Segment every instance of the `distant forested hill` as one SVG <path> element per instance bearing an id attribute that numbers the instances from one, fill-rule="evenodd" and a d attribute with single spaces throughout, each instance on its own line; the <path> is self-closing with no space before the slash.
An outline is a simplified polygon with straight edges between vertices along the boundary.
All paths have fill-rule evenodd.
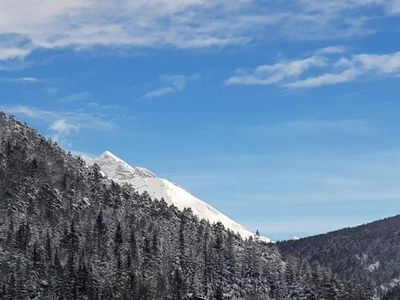
<path id="1" fill-rule="evenodd" d="M 343 278 L 353 278 L 360 282 L 367 282 L 376 289 L 377 294 L 383 297 L 389 289 L 386 299 L 400 299 L 399 285 L 400 283 L 400 216 L 395 216 L 353 228 L 348 228 L 325 234 L 302 239 L 295 241 L 289 241 L 278 244 L 279 248 L 283 254 L 305 259 L 312 263 L 317 263 L 330 269 Z"/>
<path id="2" fill-rule="evenodd" d="M 283 259 L 276 246 L 253 240 L 244 240 L 219 224 L 210 224 L 193 216 L 190 210 L 181 211 L 162 200 L 154 201 L 145 193 L 139 194 L 129 185 L 121 186 L 102 176 L 98 166 L 89 167 L 80 159 L 64 152 L 54 142 L 47 140 L 33 129 L 20 122 L 1 113 L 0 122 L 0 299 L 193 299 L 369 299 L 370 291 L 364 286 L 342 280 L 319 267 L 294 259 Z"/>

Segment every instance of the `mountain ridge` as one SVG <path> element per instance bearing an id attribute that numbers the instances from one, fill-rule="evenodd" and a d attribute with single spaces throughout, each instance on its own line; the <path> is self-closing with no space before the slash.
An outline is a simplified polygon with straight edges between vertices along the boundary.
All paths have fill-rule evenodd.
<path id="1" fill-rule="evenodd" d="M 244 238 L 249 238 L 260 239 L 266 242 L 273 242 L 269 238 L 257 235 L 248 230 L 243 226 L 239 224 L 204 201 L 196 197 L 177 184 L 166 179 L 157 177 L 152 171 L 142 167 L 135 167 L 130 165 L 122 159 L 115 155 L 110 151 L 105 151 L 97 158 L 92 158 L 82 155 L 82 157 L 88 165 L 98 164 L 102 172 L 111 179 L 122 184 L 130 184 L 140 193 L 146 192 L 150 195 L 152 199 L 159 199 L 163 198 L 169 205 L 173 205 L 182 211 L 186 208 L 190 208 L 194 214 L 200 218 L 205 219 L 212 223 L 220 222 L 227 228 L 231 229 L 233 232 L 238 233 Z"/>
<path id="2" fill-rule="evenodd" d="M 363 300 L 370 299 L 368 289 L 353 281 L 342 281 L 327 270 L 295 259 L 283 259 L 276 245 L 250 239 L 244 240 L 219 223 L 211 224 L 194 216 L 189 210 L 181 211 L 162 200 L 152 200 L 147 193 L 140 194 L 127 184 L 121 185 L 102 175 L 98 165 L 89 167 L 83 160 L 64 151 L 54 141 L 48 140 L 33 129 L 13 118 L 7 119 L 5 114 L 0 114 L 0 299 L 11 300 L 39 299 L 48 300 L 58 299 L 87 300 L 111 299 L 124 300 L 130 299 L 141 300 L 217 300 L 318 299 Z"/>
<path id="3" fill-rule="evenodd" d="M 284 255 L 291 256 L 324 266 L 343 278 L 357 278 L 362 281 L 366 282 L 375 288 L 375 294 L 378 299 L 400 299 L 400 258 L 398 255 L 400 248 L 400 215 L 396 215 L 357 226 L 345 228 L 330 232 L 325 234 L 321 234 L 296 240 L 290 240 L 276 243 L 280 250 Z"/>

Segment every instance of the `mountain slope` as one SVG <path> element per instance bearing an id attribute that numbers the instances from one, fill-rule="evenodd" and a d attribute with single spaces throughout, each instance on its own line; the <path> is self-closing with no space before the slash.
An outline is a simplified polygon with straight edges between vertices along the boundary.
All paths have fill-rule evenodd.
<path id="1" fill-rule="evenodd" d="M 153 199 L 159 199 L 163 198 L 169 205 L 173 205 L 182 210 L 186 208 L 190 208 L 194 214 L 203 219 L 207 220 L 211 223 L 221 222 L 227 228 L 240 235 L 244 238 L 255 237 L 254 233 L 251 232 L 225 215 L 177 185 L 163 178 L 159 178 L 152 172 L 144 168 L 130 166 L 126 162 L 112 154 L 112 153 L 106 150 L 99 158 L 93 159 L 83 156 L 82 158 L 90 165 L 97 164 L 100 168 L 108 177 L 121 184 L 127 183 L 132 185 L 138 192 L 142 193 L 146 191 Z M 265 237 L 261 237 L 263 241 L 270 242 L 271 240 Z"/>
<path id="2" fill-rule="evenodd" d="M 326 299 L 361 300 L 368 299 L 368 291 L 351 282 L 341 280 L 326 271 L 297 260 L 284 260 L 275 245 L 243 239 L 225 229 L 221 223 L 212 225 L 207 221 L 196 218 L 187 210 L 181 211 L 163 201 L 151 200 L 146 193 L 140 195 L 128 185 L 122 186 L 102 176 L 98 166 L 89 167 L 79 158 L 66 153 L 55 144 L 17 120 L 9 120 L 0 112 L 0 299 L 12 300 L 17 299 L 74 299 L 98 300 L 103 299 L 135 300 L 244 299 L 264 300 L 271 299 Z"/>
<path id="3" fill-rule="evenodd" d="M 392 217 L 388 218 L 352 228 L 348 228 L 324 234 L 297 240 L 292 240 L 277 244 L 279 248 L 284 255 L 289 255 L 308 260 L 312 263 L 317 263 L 330 269 L 335 273 L 344 278 L 354 278 L 361 282 L 365 282 L 374 287 L 378 296 L 383 297 L 388 290 L 391 297 L 387 299 L 400 299 L 399 287 L 400 283 L 400 215 Z"/>

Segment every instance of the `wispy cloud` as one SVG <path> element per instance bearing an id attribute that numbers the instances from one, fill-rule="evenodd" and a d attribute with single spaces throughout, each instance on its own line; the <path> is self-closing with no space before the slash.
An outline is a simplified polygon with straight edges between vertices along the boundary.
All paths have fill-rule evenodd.
<path id="1" fill-rule="evenodd" d="M 157 89 L 156 89 L 149 92 L 144 95 L 144 98 L 150 98 L 148 99 L 156 98 L 178 91 L 178 89 L 171 87 L 162 87 Z"/>
<path id="2" fill-rule="evenodd" d="M 317 54 L 339 54 L 347 52 L 347 49 L 345 47 L 341 46 L 328 46 L 330 47 L 321 48 L 314 52 Z"/>
<path id="3" fill-rule="evenodd" d="M 226 81 L 226 85 L 269 85 L 279 83 L 286 80 L 297 78 L 312 67 L 321 67 L 325 65 L 324 59 L 320 56 L 313 56 L 302 60 L 285 61 L 279 62 L 272 65 L 263 65 L 259 66 L 254 70 L 249 71 L 241 70 L 237 70 L 235 75 L 230 78 Z"/>
<path id="4" fill-rule="evenodd" d="M 77 102 L 84 101 L 88 100 L 92 98 L 92 94 L 90 92 L 86 91 L 82 92 L 76 93 L 73 93 L 60 99 L 61 102 Z"/>
<path id="5" fill-rule="evenodd" d="M 285 86 L 293 88 L 310 88 L 317 87 L 325 85 L 331 85 L 353 81 L 359 76 L 358 72 L 352 69 L 348 69 L 337 73 L 326 73 L 314 77 L 310 77 L 305 79 L 299 80 L 285 84 Z"/>
<path id="6" fill-rule="evenodd" d="M 31 106 L 17 105 L 19 106 L 0 106 L 0 110 L 12 115 L 22 116 L 34 120 L 38 120 L 47 124 L 49 130 L 54 133 L 53 138 L 58 141 L 62 141 L 70 135 L 77 132 L 83 128 L 99 130 L 111 130 L 117 127 L 113 122 L 106 120 L 104 116 L 98 115 L 94 113 L 89 113 L 78 111 L 53 111 Z"/>
<path id="7" fill-rule="evenodd" d="M 79 126 L 68 123 L 65 119 L 59 119 L 55 121 L 49 126 L 49 130 L 50 129 L 56 132 L 56 134 L 53 138 L 58 141 L 58 140 L 71 134 L 79 131 Z"/>
<path id="8" fill-rule="evenodd" d="M 149 99 L 157 98 L 162 96 L 180 91 L 182 91 L 186 86 L 188 81 L 197 79 L 200 76 L 196 75 L 162 75 L 159 80 L 162 85 L 162 86 L 146 93 L 143 97 Z"/>
<path id="9" fill-rule="evenodd" d="M 37 83 L 41 81 L 37 78 L 33 77 L 23 77 L 13 78 L 1 77 L 0 80 L 0 82 L 17 83 Z"/>
<path id="10" fill-rule="evenodd" d="M 326 85 L 333 85 L 341 83 L 351 82 L 360 79 L 374 79 L 386 76 L 398 76 L 400 72 L 400 52 L 385 54 L 362 54 L 352 55 L 345 52 L 344 48 L 331 47 L 318 50 L 310 57 L 296 60 L 284 60 L 271 65 L 262 65 L 252 70 L 237 70 L 234 75 L 226 81 L 226 85 L 277 85 L 290 88 L 313 88 Z"/>
<path id="11" fill-rule="evenodd" d="M 26 49 L 15 47 L 7 47 L 1 48 L 0 46 L 0 60 L 20 59 L 23 58 L 29 54 L 30 54 L 31 50 L 30 49 Z"/>
<path id="12" fill-rule="evenodd" d="M 361 35 L 374 32 L 369 14 L 372 7 L 375 12 L 375 18 L 383 18 L 389 15 L 393 16 L 400 13 L 400 3 L 396 0 L 374 0 L 332 1 L 328 3 L 312 0 L 283 0 L 277 5 L 272 1 L 239 0 L 234 2 L 226 0 L 161 0 L 149 1 L 139 0 L 135 1 L 125 0 L 114 2 L 86 0 L 68 0 L 52 1 L 24 0 L 20 1 L 4 0 L 0 11 L 0 40 L 5 40 L 0 45 L 0 60 L 23 58 L 36 49 L 50 49 L 69 48 L 80 49 L 94 47 L 169 47 L 187 49 L 244 44 L 256 39 L 263 39 L 267 36 L 273 39 L 278 36 L 290 39 L 326 39 Z M 268 35 L 262 34 L 268 31 Z"/>
<path id="13" fill-rule="evenodd" d="M 241 34 L 234 35 L 231 31 L 227 32 L 227 22 L 221 22 L 218 17 L 230 11 L 238 16 L 238 8 L 248 4 L 249 0 L 241 0 L 227 5 L 227 0 L 207 1 L 200 0 L 170 1 L 163 0 L 149 1 L 132 1 L 124 0 L 113 3 L 85 0 L 59 1 L 55 3 L 51 1 L 25 1 L 17 3 L 7 0 L 2 2 L 2 8 L 0 12 L 0 36 L 4 35 L 9 43 L 0 48 L 0 59 L 12 59 L 26 57 L 32 50 L 40 48 L 50 49 L 71 47 L 77 49 L 99 46 L 104 47 L 151 47 L 170 46 L 178 48 L 198 48 L 241 43 L 244 39 Z"/>
<path id="14" fill-rule="evenodd" d="M 332 1 L 325 3 L 320 1 L 312 0 L 300 0 L 300 4 L 301 3 L 309 10 L 324 11 L 335 12 L 339 12 L 350 9 L 371 8 L 381 8 L 387 12 L 385 13 L 391 14 L 395 14 L 399 12 L 400 6 L 400 2 L 397 0 L 362 0 L 340 1 Z"/>

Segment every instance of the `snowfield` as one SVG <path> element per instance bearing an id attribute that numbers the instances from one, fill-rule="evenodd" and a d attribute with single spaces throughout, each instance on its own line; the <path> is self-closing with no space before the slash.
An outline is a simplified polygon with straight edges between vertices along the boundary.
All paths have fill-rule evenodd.
<path id="1" fill-rule="evenodd" d="M 205 202 L 201 200 L 179 186 L 165 179 L 157 177 L 154 173 L 147 169 L 139 167 L 133 167 L 107 150 L 100 157 L 93 159 L 82 155 L 82 157 L 88 165 L 98 164 L 102 172 L 108 177 L 118 183 L 125 184 L 123 183 L 131 184 L 138 192 L 142 193 L 145 191 L 154 199 L 159 199 L 163 198 L 169 205 L 173 205 L 182 210 L 190 207 L 194 214 L 200 218 L 208 220 L 211 223 L 221 222 L 226 227 L 236 233 L 240 234 L 242 238 L 247 238 L 251 237 L 260 239 L 266 242 L 272 242 L 268 237 L 256 237 L 255 234 L 248 230 L 243 226 L 237 223 Z"/>

